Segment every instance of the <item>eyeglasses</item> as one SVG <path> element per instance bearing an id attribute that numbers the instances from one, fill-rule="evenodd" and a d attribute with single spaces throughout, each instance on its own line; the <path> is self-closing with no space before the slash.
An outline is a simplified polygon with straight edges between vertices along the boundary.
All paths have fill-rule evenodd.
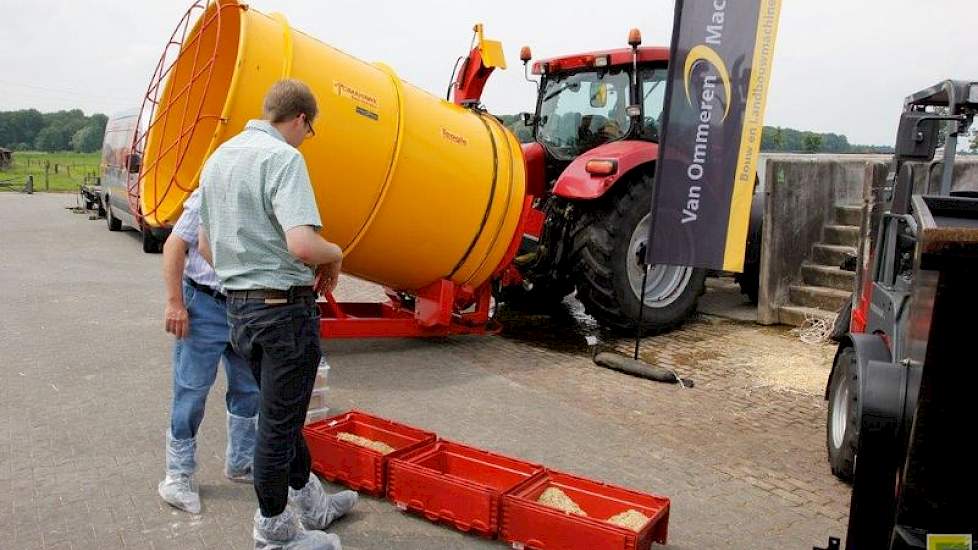
<path id="1" fill-rule="evenodd" d="M 303 115 L 304 123 L 305 123 L 307 130 L 306 136 L 307 138 L 315 136 L 315 132 L 313 128 L 306 115 L 304 113 Z"/>

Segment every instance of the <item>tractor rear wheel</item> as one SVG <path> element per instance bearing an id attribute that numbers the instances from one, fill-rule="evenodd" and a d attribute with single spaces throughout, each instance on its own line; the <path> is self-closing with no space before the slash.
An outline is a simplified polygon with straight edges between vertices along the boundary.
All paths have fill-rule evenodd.
<path id="1" fill-rule="evenodd" d="M 636 329 L 640 309 L 643 305 L 642 333 L 662 332 L 679 325 L 695 311 L 699 296 L 703 293 L 706 270 L 681 266 L 654 265 L 650 266 L 644 299 L 640 299 L 644 269 L 642 254 L 645 248 L 651 219 L 650 211 L 653 178 L 652 174 L 641 174 L 630 182 L 618 182 L 623 188 L 582 214 L 573 230 L 572 262 L 578 299 L 584 304 L 585 310 L 601 324 L 619 332 L 630 332 Z"/>

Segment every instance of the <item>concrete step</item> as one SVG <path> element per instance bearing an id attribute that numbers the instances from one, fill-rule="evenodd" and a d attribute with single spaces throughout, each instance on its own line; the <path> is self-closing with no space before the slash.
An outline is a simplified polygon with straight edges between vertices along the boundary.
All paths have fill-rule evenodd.
<path id="1" fill-rule="evenodd" d="M 862 219 L 862 205 L 840 205 L 835 205 L 835 220 L 837 224 L 859 226 Z"/>
<path id="2" fill-rule="evenodd" d="M 801 306 L 821 309 L 834 312 L 839 310 L 842 305 L 850 298 L 851 292 L 838 289 L 818 286 L 802 285 L 791 285 L 789 288 L 789 301 L 791 305 Z"/>
<path id="3" fill-rule="evenodd" d="M 833 266 L 837 266 L 841 265 L 848 255 L 856 256 L 857 250 L 854 246 L 836 245 L 825 243 L 817 243 L 813 245 L 812 258 L 812 262 L 818 264 Z"/>
<path id="4" fill-rule="evenodd" d="M 859 227 L 847 225 L 824 225 L 824 241 L 829 244 L 842 245 L 854 247 L 858 245 L 859 233 Z"/>
<path id="5" fill-rule="evenodd" d="M 846 291 L 852 291 L 855 277 L 855 272 L 842 270 L 838 266 L 811 264 L 813 263 L 806 263 L 802 265 L 802 280 L 808 285 L 819 287 L 826 287 Z"/>
<path id="6" fill-rule="evenodd" d="M 789 305 L 785 305 L 779 307 L 779 321 L 783 324 L 795 326 L 802 326 L 808 317 L 819 317 L 828 320 L 832 320 L 837 313 L 817 308 Z"/>

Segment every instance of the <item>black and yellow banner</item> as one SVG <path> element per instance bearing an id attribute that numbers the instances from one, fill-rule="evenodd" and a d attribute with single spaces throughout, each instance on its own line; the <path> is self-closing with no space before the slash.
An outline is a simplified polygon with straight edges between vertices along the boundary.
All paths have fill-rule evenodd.
<path id="1" fill-rule="evenodd" d="M 742 272 L 749 217 L 762 131 L 765 106 L 781 4 L 781 0 L 677 0 L 664 114 L 652 208 L 654 212 L 647 256 L 648 263 L 692 266 Z"/>

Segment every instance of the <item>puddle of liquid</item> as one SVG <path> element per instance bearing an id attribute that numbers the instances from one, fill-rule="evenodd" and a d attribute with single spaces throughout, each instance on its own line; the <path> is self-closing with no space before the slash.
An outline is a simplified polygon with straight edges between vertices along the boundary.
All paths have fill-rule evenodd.
<path id="1" fill-rule="evenodd" d="M 609 339 L 602 331 L 595 320 L 584 312 L 583 305 L 572 296 L 568 296 L 562 302 L 546 306 L 526 307 L 501 304 L 495 319 L 502 324 L 501 337 L 558 352 L 569 353 L 589 353 L 591 348 L 588 342 L 589 336 L 598 344 Z"/>

